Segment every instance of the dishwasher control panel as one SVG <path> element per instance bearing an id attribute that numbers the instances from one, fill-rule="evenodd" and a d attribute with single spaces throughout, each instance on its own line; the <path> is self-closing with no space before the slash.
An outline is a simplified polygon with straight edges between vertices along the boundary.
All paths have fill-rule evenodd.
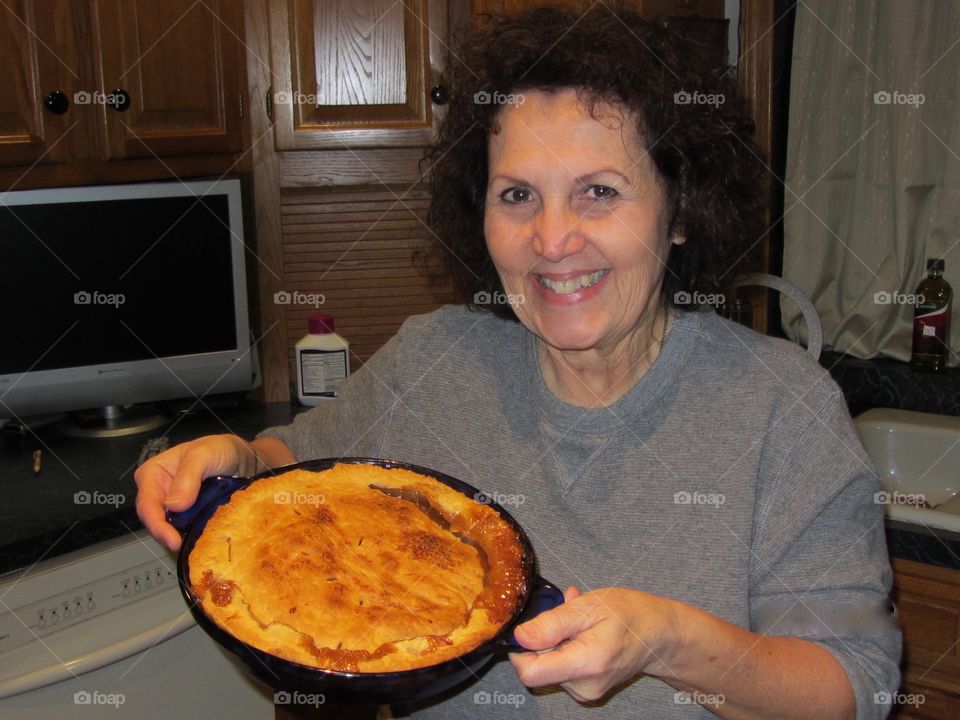
<path id="1" fill-rule="evenodd" d="M 25 645 L 32 641 L 136 601 L 144 597 L 177 588 L 177 579 L 175 571 L 156 559 L 139 565 L 26 605 L 0 613 L 0 653 Z"/>

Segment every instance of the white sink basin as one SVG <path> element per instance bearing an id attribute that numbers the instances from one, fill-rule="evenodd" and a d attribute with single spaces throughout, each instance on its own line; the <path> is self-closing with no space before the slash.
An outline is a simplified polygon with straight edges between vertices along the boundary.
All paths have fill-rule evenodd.
<path id="1" fill-rule="evenodd" d="M 854 421 L 863 444 L 876 469 L 882 490 L 876 501 L 884 502 L 886 514 L 890 519 L 960 532 L 960 417 L 947 416 L 894 409 L 876 408 L 859 415 Z"/>

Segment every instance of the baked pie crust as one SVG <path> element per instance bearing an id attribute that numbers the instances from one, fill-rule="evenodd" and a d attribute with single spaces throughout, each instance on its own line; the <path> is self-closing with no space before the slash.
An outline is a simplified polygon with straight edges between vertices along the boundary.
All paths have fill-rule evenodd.
<path id="1" fill-rule="evenodd" d="M 523 551 L 515 530 L 495 510 L 431 478 L 405 469 L 342 463 L 322 472 L 295 470 L 257 481 L 237 492 L 213 514 L 189 556 L 190 583 L 207 616 L 238 639 L 267 652 L 309 666 L 338 671 L 389 672 L 428 666 L 462 655 L 494 636 L 513 615 L 526 590 Z"/>

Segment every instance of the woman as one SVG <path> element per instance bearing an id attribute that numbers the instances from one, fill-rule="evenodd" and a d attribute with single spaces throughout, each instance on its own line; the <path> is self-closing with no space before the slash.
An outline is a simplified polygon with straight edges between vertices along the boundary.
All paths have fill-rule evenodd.
<path id="1" fill-rule="evenodd" d="M 221 473 L 246 474 L 316 456 L 363 455 L 397 458 L 440 470 L 515 501 L 509 509 L 530 534 L 544 576 L 568 586 L 565 604 L 517 628 L 516 637 L 529 650 L 495 666 L 467 690 L 412 711 L 419 717 L 680 718 L 881 718 L 888 710 L 874 695 L 897 688 L 900 639 L 887 598 L 892 578 L 885 550 L 881 507 L 871 502 L 877 485 L 836 385 L 798 348 L 751 332 L 708 311 L 678 308 L 677 298 L 715 292 L 743 250 L 756 200 L 759 168 L 734 83 L 715 70 L 708 56 L 657 27 L 600 6 L 582 16 L 547 8 L 515 19 L 495 18 L 470 34 L 453 54 L 450 106 L 431 152 L 433 197 L 429 218 L 456 284 L 482 313 L 454 306 L 412 320 L 344 386 L 339 400 L 302 414 L 291 426 L 268 429 L 251 443 L 225 434 L 173 448 L 138 469 L 138 508 L 147 528 L 174 548 L 180 541 L 163 520 L 164 507 L 182 511 L 194 501 L 200 477 Z"/>

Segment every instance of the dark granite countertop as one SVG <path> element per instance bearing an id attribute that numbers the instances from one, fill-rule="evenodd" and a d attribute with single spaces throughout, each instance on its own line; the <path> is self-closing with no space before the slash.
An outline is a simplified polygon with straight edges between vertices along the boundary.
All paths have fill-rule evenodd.
<path id="1" fill-rule="evenodd" d="M 289 404 L 267 404 L 245 401 L 240 404 L 183 416 L 171 414 L 167 427 L 149 433 L 114 439 L 78 439 L 64 436 L 53 426 L 22 437 L 8 438 L 0 451 L 0 491 L 5 499 L 0 514 L 0 575 L 29 566 L 40 561 L 142 528 L 134 508 L 136 490 L 132 476 L 142 447 L 148 439 L 167 435 L 172 445 L 205 435 L 231 432 L 250 438 L 267 426 L 289 423 L 296 414 L 308 408 Z M 960 569 L 960 533 L 887 522 L 887 540 L 891 555 L 934 565 Z M 115 504 L 76 504 L 74 494 L 85 491 L 117 496 Z M 32 451 L 38 447 L 43 449 L 43 470 L 37 477 L 32 472 Z"/>

